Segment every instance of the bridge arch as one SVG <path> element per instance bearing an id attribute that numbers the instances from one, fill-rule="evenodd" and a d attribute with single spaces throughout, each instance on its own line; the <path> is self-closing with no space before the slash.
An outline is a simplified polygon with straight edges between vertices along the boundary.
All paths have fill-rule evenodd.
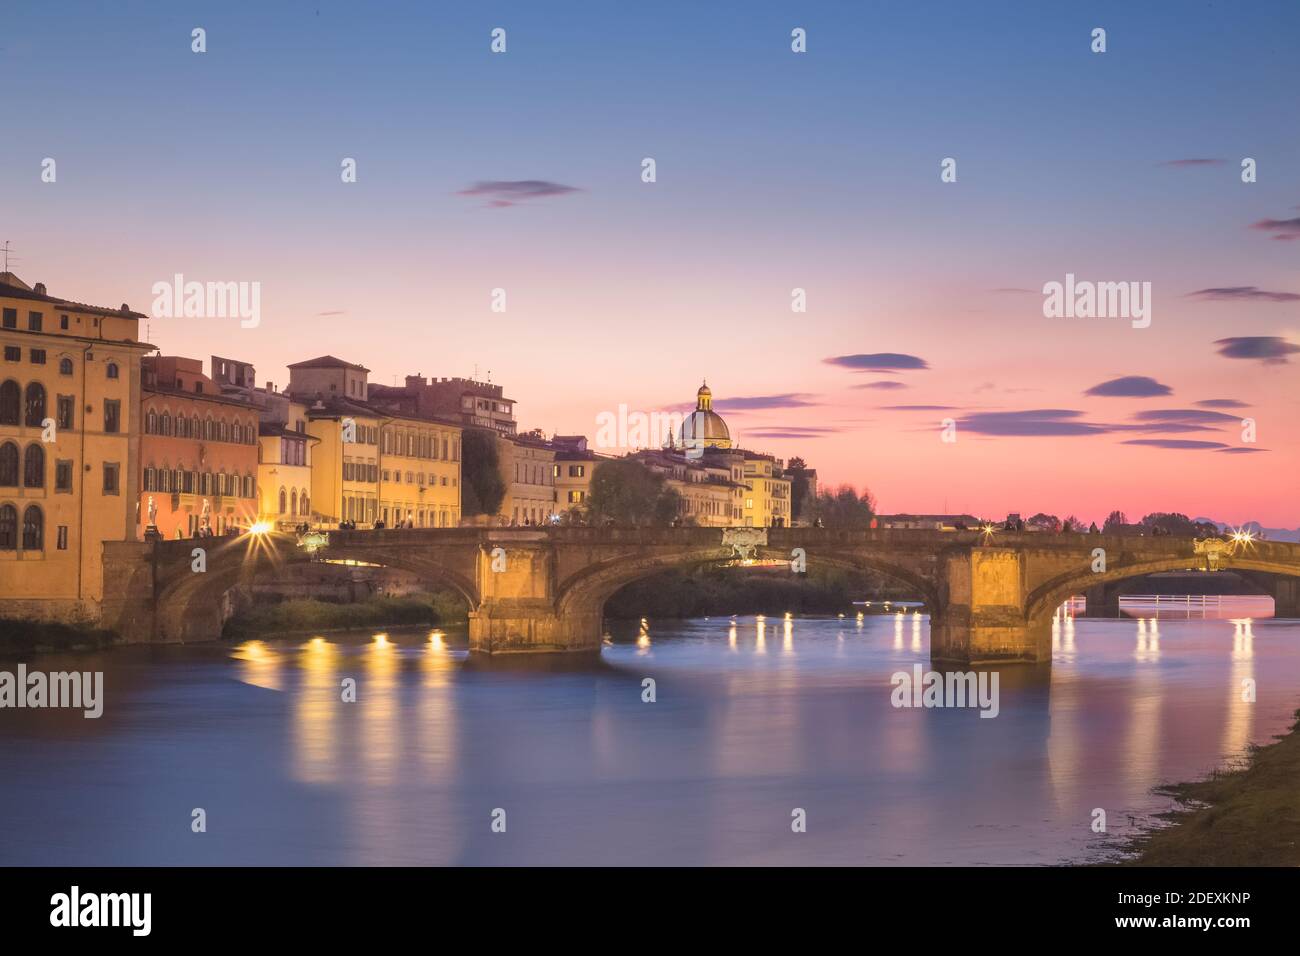
<path id="1" fill-rule="evenodd" d="M 1059 606 L 1072 596 L 1086 591 L 1098 585 L 1118 582 L 1157 573 L 1173 571 L 1199 570 L 1204 567 L 1204 558 L 1181 556 L 1108 567 L 1105 572 L 1082 571 L 1060 576 L 1046 582 L 1028 594 L 1025 601 L 1025 619 L 1029 624 L 1039 623 L 1050 618 Z M 1241 556 L 1223 560 L 1221 570 L 1263 573 L 1276 576 L 1300 578 L 1300 568 L 1263 558 Z"/>
<path id="2" fill-rule="evenodd" d="M 269 536 L 264 547 L 254 546 L 246 536 L 230 539 L 220 537 L 164 543 L 164 548 L 175 552 L 157 594 L 156 639 L 163 642 L 212 640 L 219 636 L 225 622 L 222 612 L 223 597 L 239 585 L 272 580 L 285 568 L 306 566 L 313 563 L 306 554 L 298 550 L 293 539 L 279 540 L 280 536 Z M 394 548 L 381 554 L 366 548 L 330 547 L 329 562 L 352 560 L 362 564 L 409 572 L 428 584 L 457 593 L 472 612 L 481 605 L 477 586 L 461 574 L 435 560 L 422 559 L 418 553 L 406 553 Z M 206 571 L 199 573 L 190 570 L 191 548 L 205 549 Z M 183 550 L 184 562 L 176 560 Z"/>
<path id="3" fill-rule="evenodd" d="M 599 619 L 609 598 L 626 585 L 663 572 L 724 563 L 735 559 L 732 549 L 713 546 L 688 549 L 677 553 L 638 554 L 620 556 L 595 563 L 558 583 L 555 602 L 556 612 L 561 618 L 571 615 L 584 619 Z M 863 553 L 818 549 L 807 558 L 809 566 L 826 566 L 867 573 L 876 573 L 902 583 L 920 595 L 932 618 L 942 612 L 940 592 L 936 585 L 905 566 Z M 755 551 L 756 558 L 787 563 L 791 560 L 789 550 L 768 546 L 758 546 Z"/>

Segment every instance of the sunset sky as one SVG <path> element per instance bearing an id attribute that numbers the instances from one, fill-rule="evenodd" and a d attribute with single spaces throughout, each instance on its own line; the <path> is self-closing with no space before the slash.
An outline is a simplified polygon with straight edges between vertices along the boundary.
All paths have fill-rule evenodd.
<path id="1" fill-rule="evenodd" d="M 520 427 L 593 435 L 601 411 L 667 409 L 692 400 L 702 378 L 744 446 L 809 461 L 825 483 L 869 485 L 884 512 L 1071 513 L 1099 523 L 1116 507 L 1133 519 L 1157 510 L 1293 529 L 1300 525 L 1300 58 L 1300 3 L 1256 3 L 388 3 L 76 4 L 80 17 L 49 18 L 41 2 L 6 3 L 0 40 L 6 122 L 0 141 L 0 240 L 14 244 L 13 272 L 69 299 L 149 310 L 155 281 L 260 281 L 262 324 L 245 330 L 236 319 L 152 319 L 148 338 L 167 354 L 251 360 L 261 381 L 287 382 L 286 364 L 327 352 L 367 366 L 380 384 L 406 374 L 488 376 L 516 400 Z M 1072 273 L 1081 280 L 1151 282 L 1152 325 L 1136 330 L 1126 318 L 1045 319 L 1041 287 Z M 792 28 L 807 29 L 808 53 L 790 52 Z M 492 28 L 507 30 L 507 53 L 489 52 Z M 357 159 L 358 183 L 340 182 L 343 158 Z M 1090 52 L 1092 28 L 1106 28 L 1107 53 Z M 192 28 L 207 30 L 207 53 L 191 53 Z M 944 157 L 957 159 L 957 182 L 939 181 Z M 1258 182 L 1241 182 L 1242 158 L 1257 160 Z M 641 182 L 642 158 L 656 159 L 657 183 Z M 794 287 L 807 290 L 807 313 L 791 313 Z M 1241 418 L 1255 419 L 1258 442 L 1243 444 Z M 941 419 L 957 421 L 957 442 L 940 441 Z M 489 310 L 496 287 L 507 290 L 507 313 Z M 57 182 L 40 181 L 44 158 L 57 160 Z"/>

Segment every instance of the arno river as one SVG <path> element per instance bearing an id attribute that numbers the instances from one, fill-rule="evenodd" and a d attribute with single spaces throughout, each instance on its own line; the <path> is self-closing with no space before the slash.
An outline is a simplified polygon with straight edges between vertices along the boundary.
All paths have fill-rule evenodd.
<path id="1" fill-rule="evenodd" d="M 1220 618 L 1161 610 L 1161 619 L 1063 620 L 1057 626 L 1050 679 L 1028 668 L 1002 669 L 999 716 L 982 720 L 977 709 L 902 709 L 891 706 L 890 674 L 928 663 L 928 626 L 924 616 L 708 619 L 615 627 L 600 660 L 585 667 L 554 657 L 541 669 L 467 661 L 462 634 L 422 630 L 290 638 L 225 646 L 120 649 L 103 654 L 28 659 L 28 668 L 105 670 L 105 716 L 89 721 L 78 711 L 0 711 L 0 864 L 1051 864 L 1103 858 L 1170 802 L 1150 792 L 1158 784 L 1194 778 L 1285 730 L 1300 699 L 1300 622 L 1251 617 L 1270 602 L 1225 598 Z M 1094 807 L 1107 810 L 1107 834 L 1090 830 Z M 340 682 L 356 678 L 357 702 L 342 703 Z M 206 810 L 207 833 L 191 833 L 192 809 Z M 807 833 L 791 832 L 792 809 L 806 810 Z M 642 678 L 655 678 L 656 702 L 642 702 Z M 1257 681 L 1257 702 L 1241 700 L 1245 678 Z M 506 833 L 492 833 L 492 812 L 505 809 Z"/>

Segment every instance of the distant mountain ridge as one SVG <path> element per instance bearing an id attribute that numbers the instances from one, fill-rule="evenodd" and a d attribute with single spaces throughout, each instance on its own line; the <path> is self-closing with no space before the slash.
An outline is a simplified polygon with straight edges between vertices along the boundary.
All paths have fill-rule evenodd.
<path id="1" fill-rule="evenodd" d="M 1239 526 L 1227 524 L 1207 517 L 1197 517 L 1195 521 L 1213 523 L 1222 530 L 1246 530 L 1252 532 L 1266 540 L 1300 543 L 1300 529 L 1267 528 L 1255 521 L 1248 521 Z"/>

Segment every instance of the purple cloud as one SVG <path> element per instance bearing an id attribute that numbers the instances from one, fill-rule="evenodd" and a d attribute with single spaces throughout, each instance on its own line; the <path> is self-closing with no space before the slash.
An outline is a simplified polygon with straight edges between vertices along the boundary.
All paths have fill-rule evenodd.
<path id="1" fill-rule="evenodd" d="M 816 396 L 804 393 L 783 393 L 763 396 L 735 397 L 714 401 L 714 406 L 721 411 L 736 411 L 781 408 L 817 407 L 821 402 L 812 401 Z"/>
<path id="2" fill-rule="evenodd" d="M 1212 399 L 1195 402 L 1195 404 L 1201 407 L 1210 408 L 1249 408 L 1249 404 L 1237 400 L 1229 399 Z"/>
<path id="3" fill-rule="evenodd" d="M 872 353 L 836 356 L 824 359 L 824 363 L 859 371 L 882 372 L 892 373 L 901 370 L 922 370 L 930 368 L 926 361 L 916 356 L 899 353 Z"/>
<path id="4" fill-rule="evenodd" d="M 1208 425 L 1240 422 L 1240 417 L 1219 412 L 1197 409 L 1165 409 L 1163 410 L 1145 410 L 1137 413 L 1132 417 L 1138 421 L 1155 423 L 1186 424 L 1197 424 Z"/>
<path id="5" fill-rule="evenodd" d="M 1288 241 L 1300 239 L 1300 217 L 1282 220 L 1268 218 L 1257 221 L 1250 225 L 1251 229 L 1274 233 L 1269 237 L 1275 240 Z"/>
<path id="6" fill-rule="evenodd" d="M 459 191 L 458 195 L 488 197 L 490 206 L 501 208 L 520 204 L 530 200 L 570 194 L 582 191 L 578 188 L 543 180 L 523 180 L 519 181 L 479 181 L 469 188 Z"/>
<path id="7" fill-rule="evenodd" d="M 1242 286 L 1238 287 L 1230 287 L 1208 288 L 1189 293 L 1185 297 L 1217 301 L 1255 301 L 1288 302 L 1300 300 L 1300 294 L 1288 292 L 1278 292 L 1262 290 L 1255 286 Z"/>
<path id="8" fill-rule="evenodd" d="M 853 385 L 852 388 L 859 389 L 873 389 L 886 390 L 903 389 L 909 387 L 905 383 L 898 381 L 883 380 L 874 382 Z"/>
<path id="9" fill-rule="evenodd" d="M 1084 395 L 1108 397 L 1152 397 L 1172 394 L 1172 388 L 1146 376 L 1124 376 L 1101 383 L 1085 391 Z"/>
<path id="10" fill-rule="evenodd" d="M 826 435 L 840 433 L 842 429 L 827 427 L 812 427 L 793 426 L 784 428 L 752 429 L 746 431 L 746 436 L 764 439 L 810 439 L 822 437 Z"/>
<path id="11" fill-rule="evenodd" d="M 1075 436 L 1103 434 L 1110 430 L 1110 426 L 1074 420 L 1083 413 L 1076 410 L 1052 409 L 1037 409 L 1020 411 L 975 413 L 958 421 L 959 427 L 977 434 L 1011 437 L 1054 436 Z"/>
<path id="12" fill-rule="evenodd" d="M 887 411 L 935 411 L 960 410 L 956 406 L 916 404 L 918 405 L 905 405 L 881 406 L 880 409 Z"/>
<path id="13" fill-rule="evenodd" d="M 1288 362 L 1288 355 L 1300 351 L 1300 347 L 1276 336 L 1246 336 L 1242 337 L 1232 337 L 1216 340 L 1213 344 L 1220 346 L 1218 350 L 1219 354 L 1229 358 L 1255 360 L 1268 364 L 1282 364 Z"/>
<path id="14" fill-rule="evenodd" d="M 1219 453 L 1232 454 L 1250 454 L 1267 452 L 1269 449 L 1253 448 L 1238 446 L 1219 449 Z"/>
<path id="15" fill-rule="evenodd" d="M 1220 442 L 1190 440 L 1168 439 L 1131 439 L 1123 442 L 1123 444 L 1170 449 L 1181 449 L 1185 450 L 1200 449 L 1211 449 L 1224 450 L 1230 447 Z"/>

